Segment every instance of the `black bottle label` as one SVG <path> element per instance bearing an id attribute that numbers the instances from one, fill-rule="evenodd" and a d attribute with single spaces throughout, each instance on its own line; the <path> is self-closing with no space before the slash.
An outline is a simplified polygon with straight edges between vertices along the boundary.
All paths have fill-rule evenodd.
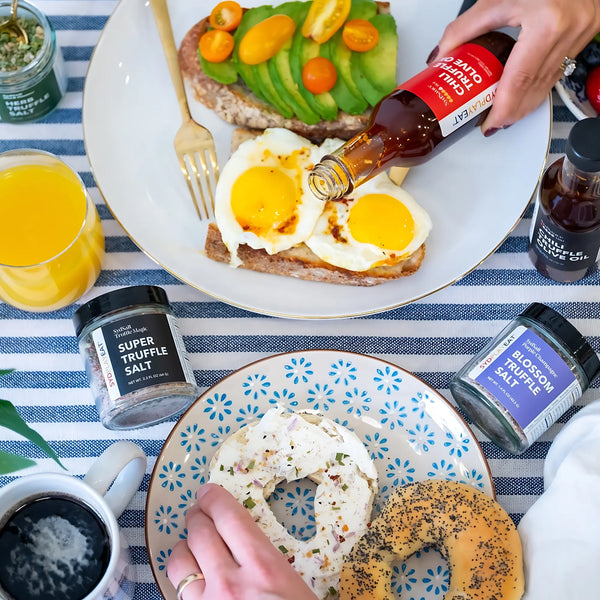
<path id="1" fill-rule="evenodd" d="M 110 397 L 114 400 L 131 392 L 149 386 L 171 382 L 182 382 L 195 383 L 193 373 L 185 357 L 185 351 L 181 336 L 173 318 L 167 314 L 158 313 L 127 317 L 94 330 L 92 335 L 102 372 Z"/>
<path id="2" fill-rule="evenodd" d="M 561 227 L 556 225 L 536 207 L 536 211 L 533 217 L 530 238 L 531 248 L 539 258 L 549 266 L 565 271 L 577 271 L 589 268 L 596 262 L 600 245 L 600 230 L 595 230 L 591 232 L 570 232 Z"/>

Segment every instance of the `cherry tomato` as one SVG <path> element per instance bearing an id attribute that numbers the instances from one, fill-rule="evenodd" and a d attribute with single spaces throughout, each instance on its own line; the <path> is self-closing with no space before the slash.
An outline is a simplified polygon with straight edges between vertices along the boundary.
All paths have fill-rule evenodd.
<path id="1" fill-rule="evenodd" d="M 365 52 L 372 49 L 377 45 L 379 38 L 379 32 L 373 24 L 364 19 L 353 19 L 345 23 L 342 33 L 343 40 L 348 48 L 353 51 L 360 52 Z"/>
<path id="2" fill-rule="evenodd" d="M 596 112 L 600 114 L 600 66 L 598 66 L 589 72 L 586 82 L 586 93 L 590 103 Z"/>
<path id="3" fill-rule="evenodd" d="M 292 36 L 294 34 L 296 27 L 294 20 L 289 16 L 281 14 L 276 14 L 258 23 L 248 30 L 242 39 L 239 46 L 239 57 L 245 63 L 251 65 L 256 65 L 273 57 Z"/>
<path id="4" fill-rule="evenodd" d="M 232 35 L 228 32 L 221 30 L 213 29 L 202 35 L 199 41 L 199 48 L 201 56 L 207 61 L 216 63 L 225 61 L 232 52 L 234 47 L 234 40 Z"/>
<path id="5" fill-rule="evenodd" d="M 302 71 L 302 81 L 307 90 L 314 94 L 318 94 L 326 92 L 332 89 L 337 80 L 337 72 L 335 67 L 331 61 L 324 57 L 314 57 L 306 62 Z"/>
<path id="6" fill-rule="evenodd" d="M 313 39 L 317 43 L 322 44 L 332 37 L 341 27 L 348 16 L 351 6 L 351 0 L 313 0 L 307 16 L 302 28 L 302 36 Z"/>
<path id="7" fill-rule="evenodd" d="M 240 5 L 236 2 L 232 0 L 225 0 L 214 7 L 209 17 L 209 22 L 212 28 L 227 31 L 233 31 L 240 23 L 243 15 L 243 11 Z"/>

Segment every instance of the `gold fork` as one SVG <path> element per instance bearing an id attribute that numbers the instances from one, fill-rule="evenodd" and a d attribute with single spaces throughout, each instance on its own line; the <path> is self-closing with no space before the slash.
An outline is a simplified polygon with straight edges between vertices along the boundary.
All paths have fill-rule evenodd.
<path id="1" fill-rule="evenodd" d="M 218 165 L 214 141 L 210 131 L 192 119 L 187 101 L 184 85 L 179 66 L 177 50 L 175 43 L 166 0 L 151 0 L 152 7 L 159 34 L 182 116 L 183 122 L 175 137 L 174 142 L 175 151 L 199 216 L 201 220 L 205 218 L 211 219 L 214 215 L 214 190 L 218 177 Z"/>

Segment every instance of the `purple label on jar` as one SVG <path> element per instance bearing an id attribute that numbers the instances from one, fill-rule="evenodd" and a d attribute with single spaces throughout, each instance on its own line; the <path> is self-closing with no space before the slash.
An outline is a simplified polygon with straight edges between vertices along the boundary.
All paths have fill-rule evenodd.
<path id="1" fill-rule="evenodd" d="M 518 327 L 483 358 L 469 373 L 470 377 L 490 392 L 510 413 L 520 426 L 524 429 L 552 409 L 552 404 L 561 403 L 566 394 L 570 397 L 574 386 L 579 387 L 577 379 L 560 355 L 535 333 L 524 326 Z"/>

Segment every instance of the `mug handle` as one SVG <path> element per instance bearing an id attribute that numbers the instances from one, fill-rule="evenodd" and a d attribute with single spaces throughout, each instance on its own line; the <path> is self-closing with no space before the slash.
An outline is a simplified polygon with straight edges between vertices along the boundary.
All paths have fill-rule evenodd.
<path id="1" fill-rule="evenodd" d="M 82 480 L 104 497 L 115 517 L 119 517 L 138 490 L 146 470 L 146 455 L 138 445 L 129 441 L 118 441 L 109 446 L 94 462 Z"/>

